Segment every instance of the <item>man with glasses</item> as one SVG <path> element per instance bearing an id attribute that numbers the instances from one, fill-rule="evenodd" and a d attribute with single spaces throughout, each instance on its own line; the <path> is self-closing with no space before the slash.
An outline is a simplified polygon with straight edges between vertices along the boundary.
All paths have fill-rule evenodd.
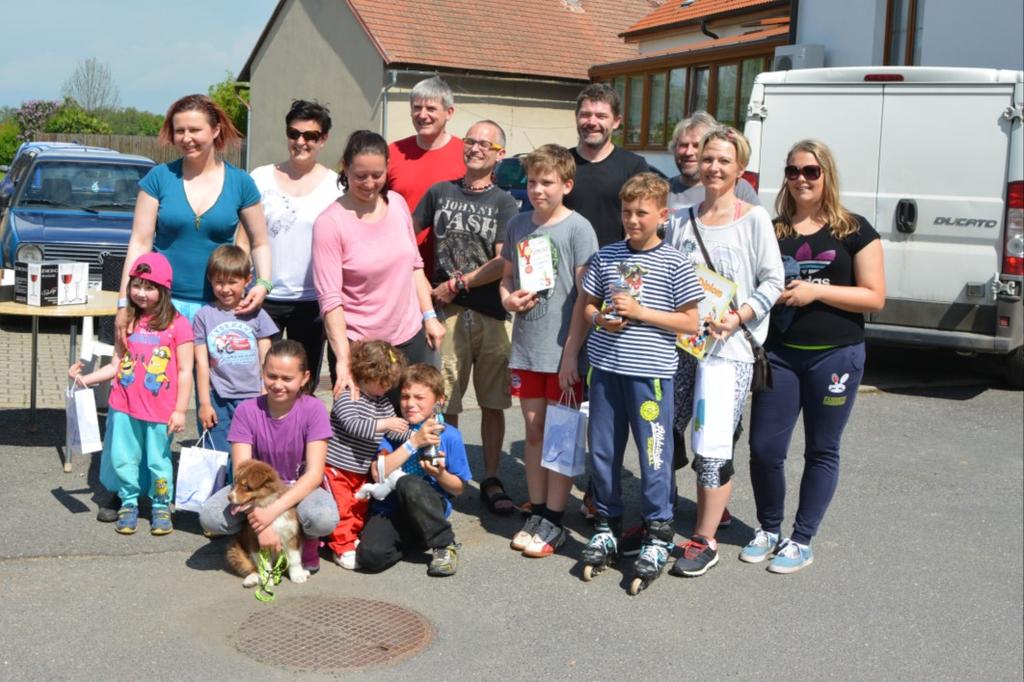
<path id="1" fill-rule="evenodd" d="M 505 425 L 503 411 L 511 405 L 507 369 L 510 341 L 506 325 L 507 314 L 501 304 L 498 286 L 505 267 L 500 255 L 508 221 L 519 211 L 512 195 L 493 184 L 493 171 L 505 154 L 506 137 L 501 127 L 493 121 L 485 120 L 474 123 L 461 142 L 465 173 L 460 179 L 440 182 L 430 187 L 416 207 L 413 216 L 416 231 L 433 228 L 435 269 L 431 278 L 433 293 L 446 329 L 441 351 L 446 394 L 445 419 L 456 427 L 464 396 L 472 372 L 476 397 L 481 409 L 481 439 L 486 474 L 481 485 L 481 498 L 495 514 L 508 514 L 515 510 L 498 476 Z"/>
<path id="2" fill-rule="evenodd" d="M 440 78 L 435 76 L 416 83 L 410 94 L 411 118 L 416 134 L 389 144 L 388 177 L 389 188 L 402 195 L 411 211 L 415 209 L 426 191 L 437 182 L 459 178 L 465 171 L 461 140 L 447 132 L 446 126 L 454 114 L 454 100 L 451 88 Z M 433 271 L 433 242 L 431 230 L 424 230 L 417 237 L 425 272 L 429 277 Z"/>
<path id="3" fill-rule="evenodd" d="M 716 119 L 705 111 L 696 111 L 690 117 L 682 119 L 675 127 L 668 149 L 673 155 L 680 174 L 670 179 L 670 191 L 668 199 L 669 210 L 699 204 L 704 201 L 705 192 L 701 181 L 699 151 L 700 141 L 707 131 L 720 125 Z M 761 205 L 757 192 L 745 179 L 740 178 L 737 183 L 735 194 L 738 199 L 753 205 Z"/>

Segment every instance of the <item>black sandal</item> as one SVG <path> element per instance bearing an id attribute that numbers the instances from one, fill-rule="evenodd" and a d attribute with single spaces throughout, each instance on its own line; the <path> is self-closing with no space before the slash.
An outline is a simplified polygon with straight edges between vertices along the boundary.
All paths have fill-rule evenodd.
<path id="1" fill-rule="evenodd" d="M 505 516 L 515 512 L 516 508 L 510 497 L 506 493 L 504 486 L 500 479 L 496 477 L 490 477 L 480 483 L 480 493 L 481 501 L 486 505 L 490 512 L 500 516 Z M 506 508 L 498 508 L 496 504 L 502 501 L 507 501 L 513 504 Z M 496 487 L 501 491 L 489 495 L 486 489 Z"/>

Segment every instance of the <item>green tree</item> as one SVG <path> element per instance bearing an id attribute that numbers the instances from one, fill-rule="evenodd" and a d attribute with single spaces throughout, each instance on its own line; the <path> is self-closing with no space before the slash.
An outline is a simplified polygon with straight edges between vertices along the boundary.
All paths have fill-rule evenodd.
<path id="1" fill-rule="evenodd" d="M 12 119 L 4 120 L 0 125 L 0 165 L 10 165 L 11 162 L 21 142 L 18 138 L 20 129 L 16 121 Z"/>
<path id="2" fill-rule="evenodd" d="M 109 109 L 99 110 L 93 113 L 98 118 L 110 126 L 112 134 L 122 135 L 157 136 L 163 123 L 163 117 L 153 113 L 136 109 L 132 106 L 122 109 Z"/>
<path id="3" fill-rule="evenodd" d="M 46 122 L 43 128 L 44 132 L 57 133 L 104 134 L 111 134 L 111 127 L 105 122 L 83 110 L 72 98 L 66 98 L 56 111 Z"/>
<path id="4" fill-rule="evenodd" d="M 248 86 L 241 87 L 236 90 L 236 82 L 232 73 L 227 70 L 225 80 L 210 86 L 207 95 L 223 108 L 243 136 L 247 135 L 249 91 Z"/>

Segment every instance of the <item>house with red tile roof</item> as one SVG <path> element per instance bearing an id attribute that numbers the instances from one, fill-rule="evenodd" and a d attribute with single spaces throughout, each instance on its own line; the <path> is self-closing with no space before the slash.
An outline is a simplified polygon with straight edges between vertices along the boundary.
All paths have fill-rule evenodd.
<path id="1" fill-rule="evenodd" d="M 253 167 L 285 157 L 284 117 L 293 98 L 316 99 L 330 108 L 334 125 L 323 160 L 330 164 L 339 158 L 349 132 L 362 128 L 379 130 L 389 141 L 412 135 L 407 96 L 415 82 L 438 73 L 455 91 L 456 114 L 448 129 L 461 136 L 475 120 L 490 118 L 506 128 L 510 153 L 528 151 L 543 143 L 576 144 L 573 112 L 577 93 L 590 79 L 588 71 L 593 64 L 627 61 L 639 55 L 637 44 L 620 40 L 622 26 L 638 22 L 657 6 L 657 0 L 417 0 L 280 0 L 240 73 L 239 80 L 250 83 L 251 108 L 248 165 Z"/>

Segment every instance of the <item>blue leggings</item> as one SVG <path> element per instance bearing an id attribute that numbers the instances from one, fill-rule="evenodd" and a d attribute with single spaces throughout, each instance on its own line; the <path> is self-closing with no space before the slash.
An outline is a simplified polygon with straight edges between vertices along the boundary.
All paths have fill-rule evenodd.
<path id="1" fill-rule="evenodd" d="M 852 409 L 863 374 L 865 351 L 863 343 L 818 351 L 800 350 L 778 345 L 767 346 L 773 373 L 773 390 L 754 394 L 750 426 L 750 474 L 760 526 L 766 531 L 779 533 L 784 516 L 785 486 L 784 466 L 793 430 L 802 409 L 805 435 L 804 467 L 800 488 L 799 502 L 791 540 L 801 544 L 809 544 L 825 514 L 838 484 L 840 439 Z"/>

